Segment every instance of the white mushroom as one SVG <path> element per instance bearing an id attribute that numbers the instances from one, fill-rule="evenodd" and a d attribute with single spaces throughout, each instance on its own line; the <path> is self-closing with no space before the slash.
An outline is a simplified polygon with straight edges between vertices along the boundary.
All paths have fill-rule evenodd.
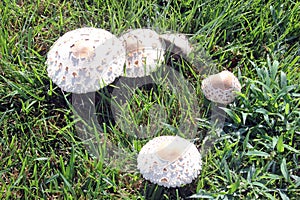
<path id="1" fill-rule="evenodd" d="M 47 62 L 46 60 L 48 75 L 63 91 L 80 94 L 81 93 L 94 92 L 114 81 L 116 77 L 120 76 L 123 70 L 123 66 L 125 62 L 125 48 L 121 40 L 106 30 L 94 28 L 81 28 L 67 32 L 58 39 L 51 48 L 47 55 Z"/>
<path id="2" fill-rule="evenodd" d="M 126 33 L 121 36 L 125 44 L 126 48 L 126 54 L 125 77 L 141 77 L 146 76 L 157 69 L 163 60 L 164 48 L 159 38 L 159 35 L 155 31 L 148 29 L 135 29 L 137 30 L 132 30 Z"/>
<path id="3" fill-rule="evenodd" d="M 160 38 L 165 45 L 166 49 L 166 51 L 168 51 L 177 55 L 183 56 L 185 57 L 192 52 L 192 47 L 188 39 L 184 34 L 167 33 L 165 34 L 160 35 Z"/>
<path id="4" fill-rule="evenodd" d="M 63 91 L 72 92 L 72 104 L 75 116 L 82 120 L 76 121 L 76 131 L 80 134 L 81 138 L 87 141 L 94 135 L 94 128 L 101 132 L 101 127 L 97 120 L 94 101 L 95 101 L 95 91 L 111 83 L 122 74 L 125 61 L 125 47 L 122 41 L 106 30 L 94 28 L 80 28 L 68 32 L 58 39 L 51 48 L 47 55 L 47 59 L 46 63 L 47 67 L 48 75 Z"/>
<path id="5" fill-rule="evenodd" d="M 144 145 L 139 153 L 137 160 L 138 165 L 137 166 L 144 178 L 149 181 L 156 184 L 167 187 L 178 187 L 183 184 L 187 184 L 192 182 L 199 174 L 201 169 L 202 162 L 201 161 L 201 156 L 195 145 L 189 142 L 189 141 L 178 136 L 161 136 L 153 139 Z"/>
<path id="6" fill-rule="evenodd" d="M 203 80 L 202 83 L 201 87 L 204 94 L 207 99 L 213 102 L 214 102 L 226 105 L 229 104 L 235 100 L 236 94 L 235 92 L 240 92 L 241 90 L 241 85 L 237 78 L 230 72 L 228 71 L 223 71 L 217 74 L 213 75 L 212 75 Z"/>

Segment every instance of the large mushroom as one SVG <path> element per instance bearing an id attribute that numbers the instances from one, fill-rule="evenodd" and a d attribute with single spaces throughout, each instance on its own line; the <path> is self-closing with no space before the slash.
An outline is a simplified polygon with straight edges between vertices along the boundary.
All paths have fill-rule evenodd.
<path id="1" fill-rule="evenodd" d="M 190 142 L 189 141 L 178 136 L 160 136 L 151 140 L 143 146 L 138 156 L 137 161 L 137 166 L 144 178 L 149 181 L 156 184 L 166 187 L 178 187 L 184 184 L 188 184 L 199 175 L 201 168 L 202 163 L 200 154 L 195 145 Z"/>
<path id="2" fill-rule="evenodd" d="M 115 36 L 106 30 L 95 28 L 79 28 L 66 33 L 57 40 L 53 45 L 47 55 L 47 62 L 46 60 L 48 75 L 53 81 L 56 84 L 64 91 L 79 94 L 94 92 L 114 81 L 116 77 L 120 76 L 122 73 L 123 67 L 125 60 L 125 49 L 122 42 Z"/>
<path id="3" fill-rule="evenodd" d="M 207 99 L 213 102 L 222 104 L 226 105 L 232 103 L 234 100 L 236 96 L 236 92 L 240 92 L 241 90 L 241 85 L 237 78 L 234 75 L 234 74 L 226 70 L 221 72 L 217 74 L 212 75 L 203 80 L 202 83 L 201 87 L 204 94 Z"/>
<path id="4" fill-rule="evenodd" d="M 115 78 L 121 75 L 125 61 L 125 48 L 122 41 L 106 30 L 95 28 L 87 27 L 73 30 L 66 33 L 55 42 L 48 53 L 46 62 L 48 75 L 56 85 L 60 87 L 63 91 L 72 93 L 72 104 L 75 111 L 74 115 L 81 119 L 83 119 L 76 124 L 76 129 L 81 135 L 82 139 L 90 139 L 95 132 L 90 130 L 96 128 L 101 131 L 101 127 L 97 121 L 95 113 L 95 91 L 96 91 L 113 82 Z"/>

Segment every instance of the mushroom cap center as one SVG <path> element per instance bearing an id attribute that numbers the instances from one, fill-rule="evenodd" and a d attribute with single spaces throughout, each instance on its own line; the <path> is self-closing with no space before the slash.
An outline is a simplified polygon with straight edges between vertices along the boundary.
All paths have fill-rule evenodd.
<path id="1" fill-rule="evenodd" d="M 232 75 L 228 72 L 225 71 L 218 74 L 214 75 L 213 75 L 209 78 L 211 78 L 210 81 L 213 87 L 215 88 L 219 88 L 224 90 L 228 90 L 228 89 L 232 88 Z"/>
<path id="2" fill-rule="evenodd" d="M 161 159 L 167 161 L 172 162 L 176 160 L 185 153 L 190 144 L 188 141 L 183 140 L 179 140 L 176 138 L 173 140 L 169 140 L 164 142 L 157 148 L 156 155 Z"/>
<path id="3" fill-rule="evenodd" d="M 92 59 L 95 55 L 95 46 L 94 46 L 89 42 L 82 40 L 78 40 L 80 41 L 76 41 L 71 47 L 71 52 L 73 56 L 77 59 L 88 59 L 88 60 Z"/>

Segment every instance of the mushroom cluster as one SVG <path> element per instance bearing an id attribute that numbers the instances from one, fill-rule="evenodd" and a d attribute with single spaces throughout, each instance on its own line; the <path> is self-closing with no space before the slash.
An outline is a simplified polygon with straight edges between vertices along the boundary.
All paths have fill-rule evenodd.
<path id="1" fill-rule="evenodd" d="M 52 81 L 64 91 L 78 94 L 82 94 L 96 91 L 113 82 L 118 76 L 135 77 L 142 77 L 150 75 L 151 72 L 155 71 L 164 60 L 165 46 L 165 42 L 161 41 L 160 36 L 155 31 L 148 29 L 141 29 L 131 30 L 118 37 L 103 29 L 87 27 L 73 30 L 66 33 L 55 42 L 48 53 L 46 62 L 48 74 Z"/>
<path id="2" fill-rule="evenodd" d="M 124 34 L 118 37 L 105 30 L 96 28 L 80 28 L 75 30 L 67 32 L 55 42 L 48 53 L 46 62 L 48 75 L 63 91 L 84 95 L 98 90 L 113 82 L 118 76 L 137 77 L 148 76 L 151 72 L 155 71 L 164 60 L 163 56 L 167 50 L 173 53 L 186 56 L 193 50 L 185 35 L 175 34 L 166 34 L 160 35 L 149 29 L 143 29 L 131 30 Z M 137 158 L 137 166 L 144 178 L 154 183 L 167 187 L 178 187 L 184 184 L 190 183 L 199 175 L 202 163 L 200 153 L 194 144 L 178 136 L 161 136 L 153 139 L 143 146 Z M 236 92 L 241 92 L 241 85 L 236 77 L 230 71 L 225 71 L 210 76 L 203 80 L 201 88 L 206 98 L 214 102 L 227 105 L 233 101 L 236 96 Z M 94 95 L 87 95 L 87 100 L 79 112 L 81 112 L 82 118 L 88 118 L 88 121 L 97 122 L 94 114 L 95 106 L 93 103 Z M 83 100 L 82 96 L 75 96 L 74 100 L 77 98 Z"/>
<path id="3" fill-rule="evenodd" d="M 192 182 L 192 180 L 196 178 L 200 172 L 201 168 L 201 156 L 195 145 L 187 140 L 182 138 L 178 136 L 160 136 L 151 140 L 143 146 L 140 152 L 137 159 L 137 166 L 144 178 L 156 184 L 167 187 L 178 187 L 183 184 L 187 184 Z"/>

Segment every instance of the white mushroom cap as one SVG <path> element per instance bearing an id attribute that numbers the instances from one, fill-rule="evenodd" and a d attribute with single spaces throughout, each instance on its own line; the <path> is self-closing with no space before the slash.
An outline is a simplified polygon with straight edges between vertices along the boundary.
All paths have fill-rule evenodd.
<path id="1" fill-rule="evenodd" d="M 156 71 L 160 64 L 164 59 L 163 55 L 164 53 L 164 48 L 159 38 L 159 35 L 155 31 L 148 29 L 137 29 L 129 31 L 121 36 L 125 44 L 126 48 L 126 56 L 125 77 L 141 77 L 145 76 L 150 75 L 151 72 Z"/>
<path id="2" fill-rule="evenodd" d="M 137 161 L 138 165 L 137 166 L 144 178 L 156 184 L 167 187 L 178 187 L 183 184 L 187 184 L 192 182 L 199 174 L 201 169 L 202 162 L 201 161 L 201 156 L 195 145 L 189 142 L 189 141 L 178 136 L 161 136 L 155 138 L 151 140 L 143 146 L 138 156 Z"/>
<path id="3" fill-rule="evenodd" d="M 228 71 L 223 71 L 217 74 L 213 75 L 212 75 L 203 80 L 202 83 L 201 87 L 204 94 L 207 99 L 213 102 L 224 104 L 226 105 L 234 101 L 236 95 L 235 91 L 240 92 L 241 90 L 241 85 L 237 78 L 230 72 Z"/>
<path id="4" fill-rule="evenodd" d="M 183 56 L 186 56 L 192 52 L 192 46 L 189 41 L 187 37 L 183 34 L 168 33 L 160 35 L 160 39 L 165 43 L 166 50 L 170 51 L 172 53 Z"/>
<path id="5" fill-rule="evenodd" d="M 94 28 L 81 28 L 67 32 L 58 39 L 51 48 L 47 55 L 47 62 L 46 60 L 48 75 L 53 81 L 56 84 L 63 90 L 67 92 L 78 93 L 78 94 L 82 93 L 93 92 L 109 84 L 115 80 L 115 78 L 121 75 L 125 61 L 125 47 L 121 40 L 106 30 Z"/>

